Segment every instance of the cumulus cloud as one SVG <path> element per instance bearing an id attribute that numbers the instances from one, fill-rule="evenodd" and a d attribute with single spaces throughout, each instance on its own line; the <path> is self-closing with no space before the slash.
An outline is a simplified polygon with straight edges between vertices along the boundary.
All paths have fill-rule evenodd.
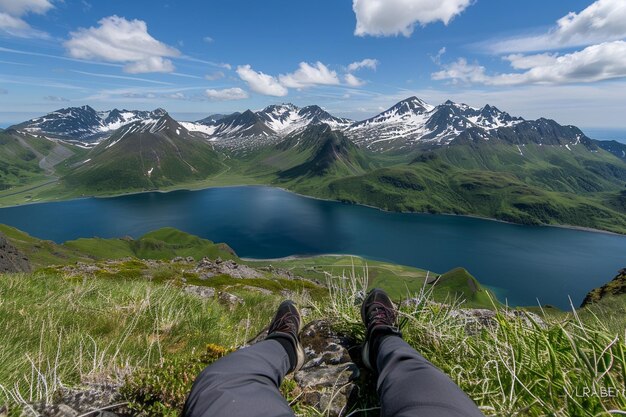
<path id="1" fill-rule="evenodd" d="M 236 71 L 240 78 L 247 83 L 251 90 L 257 93 L 270 96 L 275 96 L 279 97 L 286 96 L 288 92 L 287 88 L 280 84 L 277 78 L 262 72 L 258 72 L 253 70 L 250 65 L 244 65 L 238 67 Z"/>
<path id="2" fill-rule="evenodd" d="M 610 41 L 618 40 L 626 38 L 626 2 L 622 0 L 597 0 L 579 13 L 571 12 L 557 21 L 555 27 L 543 34 L 513 38 L 489 43 L 486 48 L 496 53 L 527 52 L 551 50 L 569 47 L 584 46 Z"/>
<path id="3" fill-rule="evenodd" d="M 70 33 L 70 39 L 63 44 L 71 57 L 79 59 L 91 59 L 109 62 L 125 63 L 124 71 L 131 73 L 172 72 L 176 69 L 169 58 L 180 56 L 180 52 L 176 49 L 165 44 L 152 37 L 148 32 L 146 22 L 139 20 L 128 20 L 123 17 L 112 16 L 100 19 L 98 27 L 82 28 Z"/>
<path id="4" fill-rule="evenodd" d="M 484 67 L 476 63 L 469 63 L 462 58 L 451 64 L 445 65 L 443 69 L 432 74 L 433 80 L 448 80 L 454 83 L 479 84 L 500 86 L 505 85 L 546 84 L 587 83 L 626 77 L 626 41 L 614 41 L 590 46 L 580 51 L 564 54 L 511 55 L 504 58 L 510 62 L 513 68 L 525 70 L 524 72 L 508 73 L 488 75 Z"/>
<path id="5" fill-rule="evenodd" d="M 23 19 L 23 16 L 30 14 L 44 14 L 55 6 L 48 0 L 0 0 L 0 32 L 10 36 L 26 38 L 45 38 L 49 36 L 46 33 L 33 28 Z"/>
<path id="6" fill-rule="evenodd" d="M 336 72 L 331 70 L 325 65 L 319 61 L 312 65 L 305 62 L 301 62 L 298 69 L 292 73 L 279 75 L 279 80 L 282 85 L 289 88 L 305 88 L 318 85 L 336 85 L 341 84 Z"/>
<path id="7" fill-rule="evenodd" d="M 251 90 L 261 94 L 273 96 L 284 96 L 288 94 L 290 88 L 303 89 L 319 86 L 334 86 L 347 85 L 353 87 L 363 86 L 366 83 L 350 72 L 339 75 L 336 71 L 331 69 L 320 61 L 313 63 L 301 62 L 296 70 L 290 73 L 274 76 L 259 72 L 253 70 L 250 65 L 238 66 L 237 71 L 240 78 L 247 83 Z M 353 63 L 344 69 L 348 70 L 351 69 L 367 68 L 374 69 L 379 61 L 371 59 L 365 59 L 365 60 Z"/>
<path id="8" fill-rule="evenodd" d="M 431 77 L 434 80 L 448 80 L 454 84 L 487 84 L 488 78 L 485 67 L 481 66 L 476 63 L 470 63 L 464 58 L 459 58 L 458 60 L 449 64 L 443 65 L 443 69 L 432 74 Z"/>
<path id="9" fill-rule="evenodd" d="M 416 24 L 425 25 L 439 21 L 447 25 L 452 19 L 472 4 L 472 0 L 353 0 L 353 9 L 355 13 L 357 22 L 355 31 L 355 35 L 360 36 L 370 35 L 375 36 L 388 36 L 399 35 L 410 36 Z"/>
<path id="10" fill-rule="evenodd" d="M 229 88 L 225 89 L 218 90 L 214 89 L 208 89 L 204 92 L 208 98 L 212 100 L 218 101 L 237 100 L 246 99 L 249 97 L 248 93 L 244 90 L 240 88 Z"/>
<path id="11" fill-rule="evenodd" d="M 353 87 L 358 87 L 364 85 L 365 83 L 364 81 L 358 78 L 352 74 L 348 73 L 344 77 L 346 84 Z"/>
<path id="12" fill-rule="evenodd" d="M 348 69 L 349 72 L 359 71 L 358 70 L 366 68 L 367 69 L 376 70 L 379 63 L 379 61 L 375 59 L 372 59 L 368 58 L 361 61 L 354 62 L 348 65 L 347 69 Z"/>

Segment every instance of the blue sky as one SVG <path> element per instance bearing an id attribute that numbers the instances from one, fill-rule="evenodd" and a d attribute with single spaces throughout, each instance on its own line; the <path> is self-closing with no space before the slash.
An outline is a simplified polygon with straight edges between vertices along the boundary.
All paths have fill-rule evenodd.
<path id="1" fill-rule="evenodd" d="M 488 103 L 525 118 L 550 117 L 562 123 L 591 128 L 626 129 L 626 24 L 625 0 L 571 1 L 431 0 L 322 0 L 311 2 L 279 0 L 257 1 L 192 1 L 0 0 L 0 124 L 5 126 L 61 107 L 88 104 L 99 110 L 114 108 L 151 109 L 162 106 L 181 119 L 197 119 L 212 113 L 261 108 L 272 103 L 291 102 L 298 105 L 318 104 L 335 114 L 360 119 L 368 117 L 414 94 L 435 105 L 449 99 L 479 107 Z"/>

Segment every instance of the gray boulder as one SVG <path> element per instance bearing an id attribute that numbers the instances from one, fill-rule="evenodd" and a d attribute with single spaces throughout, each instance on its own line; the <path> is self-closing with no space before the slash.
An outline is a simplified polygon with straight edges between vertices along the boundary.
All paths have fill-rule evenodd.
<path id="1" fill-rule="evenodd" d="M 4 234 L 0 233 L 0 273 L 8 273 L 31 272 L 31 267 L 28 258 L 24 254 L 11 244 Z"/>
<path id="2" fill-rule="evenodd" d="M 195 295 L 202 298 L 213 298 L 216 293 L 215 288 L 191 285 L 187 285 L 183 287 L 183 291 L 187 293 Z"/>
<path id="3" fill-rule="evenodd" d="M 360 369 L 352 360 L 349 349 L 355 346 L 354 341 L 340 334 L 334 330 L 330 322 L 323 320 L 317 320 L 306 325 L 301 334 L 301 341 L 307 358 L 303 368 L 294 375 L 294 379 L 303 392 L 301 404 L 313 407 L 325 415 L 333 417 L 344 415 L 349 411 L 352 397 L 356 395 L 358 390 L 355 383 L 360 376 Z"/>
<path id="4" fill-rule="evenodd" d="M 62 389 L 56 395 L 54 404 L 38 403 L 23 408 L 22 417 L 76 417 L 80 415 L 85 415 L 89 417 L 116 417 L 120 414 L 128 415 L 127 404 L 121 397 L 116 386 L 101 385 L 93 384 L 84 387 L 80 389 Z"/>

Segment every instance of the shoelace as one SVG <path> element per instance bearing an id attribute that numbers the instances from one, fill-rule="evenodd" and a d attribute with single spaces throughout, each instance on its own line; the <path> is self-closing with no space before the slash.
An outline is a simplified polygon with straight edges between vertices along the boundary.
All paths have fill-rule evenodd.
<path id="1" fill-rule="evenodd" d="M 298 325 L 295 320 L 291 321 L 285 319 L 291 315 L 291 311 L 282 315 L 270 331 L 271 333 L 276 331 L 286 333 L 297 333 L 296 329 Z"/>
<path id="2" fill-rule="evenodd" d="M 383 325 L 393 325 L 395 321 L 396 317 L 395 310 L 386 306 L 380 302 L 373 302 L 369 312 L 368 318 L 371 325 L 385 324 Z"/>

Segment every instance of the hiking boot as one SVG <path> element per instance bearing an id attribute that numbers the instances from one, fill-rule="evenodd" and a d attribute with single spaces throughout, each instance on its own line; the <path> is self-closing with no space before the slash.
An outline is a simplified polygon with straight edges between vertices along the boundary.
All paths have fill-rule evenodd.
<path id="1" fill-rule="evenodd" d="M 378 352 L 378 348 L 381 336 L 390 335 L 403 336 L 396 326 L 397 316 L 397 311 L 391 300 L 383 290 L 377 288 L 370 291 L 368 295 L 363 302 L 361 309 L 361 316 L 366 329 L 366 339 L 362 349 L 362 359 L 365 366 L 371 370 L 375 370 L 376 360 Z"/>
<path id="2" fill-rule="evenodd" d="M 300 315 L 294 303 L 290 300 L 286 300 L 281 303 L 274 318 L 269 326 L 267 339 L 272 339 L 278 341 L 285 349 L 289 355 L 291 366 L 290 372 L 296 372 L 304 365 L 305 355 L 299 340 L 299 335 L 301 320 Z"/>

